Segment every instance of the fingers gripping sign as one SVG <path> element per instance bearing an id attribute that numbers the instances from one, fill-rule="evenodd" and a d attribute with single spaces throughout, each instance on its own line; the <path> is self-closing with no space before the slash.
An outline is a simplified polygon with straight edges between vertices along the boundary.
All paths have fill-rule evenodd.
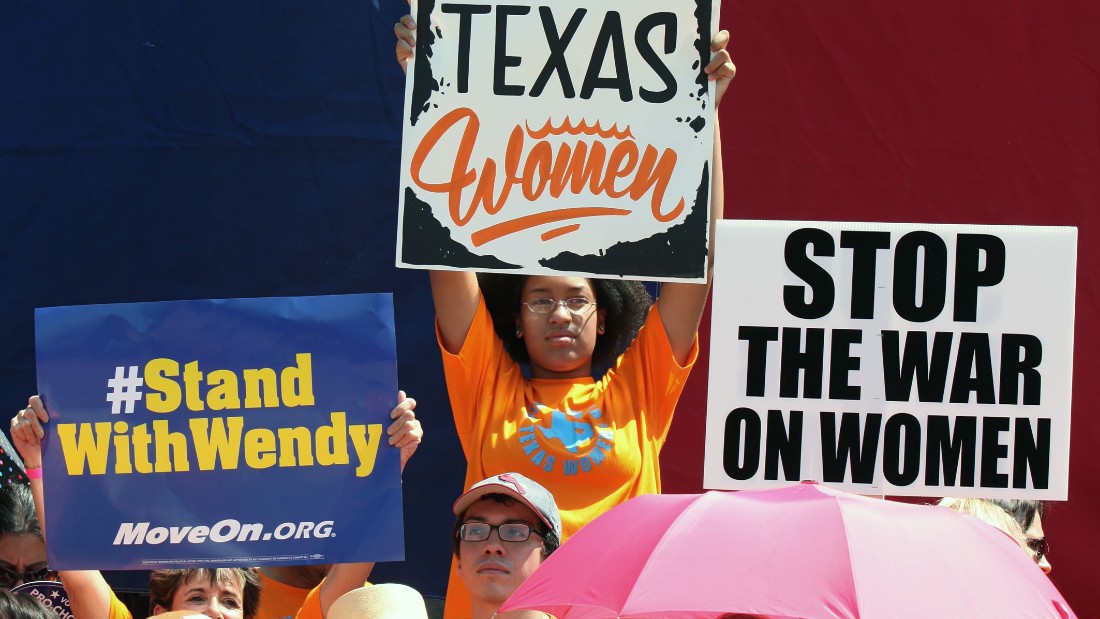
<path id="1" fill-rule="evenodd" d="M 720 30 L 714 37 L 711 42 L 712 59 L 704 70 L 710 80 L 716 82 L 715 89 L 715 108 L 720 103 L 730 83 L 736 74 L 736 68 L 726 47 L 730 39 L 728 30 Z"/>
<path id="2" fill-rule="evenodd" d="M 403 71 L 407 71 L 407 67 L 409 60 L 413 57 L 415 50 L 416 38 L 415 40 L 416 23 L 411 15 L 404 15 L 395 25 L 394 29 L 397 40 L 396 45 L 396 55 L 398 63 Z"/>
<path id="3" fill-rule="evenodd" d="M 22 457 L 27 468 L 41 468 L 41 441 L 45 435 L 45 431 L 42 425 L 47 422 L 49 418 L 42 400 L 37 394 L 29 398 L 27 407 L 21 410 L 12 418 L 10 428 L 14 445 Z"/>
<path id="4" fill-rule="evenodd" d="M 388 443 L 400 450 L 400 462 L 402 471 L 408 461 L 416 451 L 423 437 L 423 430 L 413 411 L 416 405 L 416 400 L 406 397 L 405 391 L 398 391 L 398 405 L 391 410 L 390 416 L 393 421 L 387 428 Z"/>

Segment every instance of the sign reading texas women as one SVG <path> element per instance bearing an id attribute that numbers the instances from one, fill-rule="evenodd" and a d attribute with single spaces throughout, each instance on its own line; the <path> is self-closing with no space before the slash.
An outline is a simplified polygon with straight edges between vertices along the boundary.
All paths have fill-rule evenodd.
<path id="1" fill-rule="evenodd" d="M 385 431 L 396 396 L 396 357 L 391 296 L 386 295 L 187 301 L 36 309 L 36 340 L 39 388 L 50 415 L 43 453 L 50 565 L 56 569 L 147 569 L 172 566 L 296 564 L 399 560 L 403 557 L 399 453 L 387 445 Z"/>
<path id="2" fill-rule="evenodd" d="M 810 478 L 849 491 L 873 494 L 1066 500 L 1068 488 L 1077 229 L 1042 227 L 803 222 L 725 221 L 718 224 L 704 482 L 707 488 L 738 489 L 774 487 Z"/>
<path id="3" fill-rule="evenodd" d="M 402 186 L 397 265 L 409 267 L 551 274 L 635 276 L 663 280 L 700 280 L 706 271 L 713 113 L 709 84 L 703 71 L 710 58 L 709 44 L 717 19 L 717 0 L 558 0 L 543 4 L 426 0 L 413 4 L 417 23 L 417 51 L 408 68 L 402 159 Z"/>

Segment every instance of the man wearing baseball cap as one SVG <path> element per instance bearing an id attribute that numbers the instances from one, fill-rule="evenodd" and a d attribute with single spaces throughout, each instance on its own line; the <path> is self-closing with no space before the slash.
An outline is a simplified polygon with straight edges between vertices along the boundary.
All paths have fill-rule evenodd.
<path id="1" fill-rule="evenodd" d="M 561 519 L 553 496 L 541 485 L 517 473 L 496 475 L 475 484 L 455 502 L 453 510 L 457 517 L 453 532 L 454 548 L 458 574 L 468 594 L 472 619 L 490 619 L 507 598 L 559 546 L 561 537 Z M 508 613 L 508 617 L 545 617 L 544 613 Z M 448 599 L 448 606 L 458 600 Z M 452 597 L 457 588 L 451 586 Z"/>

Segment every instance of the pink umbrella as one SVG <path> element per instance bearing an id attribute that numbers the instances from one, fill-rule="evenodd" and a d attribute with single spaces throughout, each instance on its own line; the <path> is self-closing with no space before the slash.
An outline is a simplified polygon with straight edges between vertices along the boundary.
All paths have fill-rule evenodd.
<path id="1" fill-rule="evenodd" d="M 716 619 L 727 613 L 745 613 L 779 618 L 908 619 L 1006 617 L 1075 618 L 1062 596 L 1029 557 L 1008 535 L 978 520 L 940 507 L 907 504 L 862 497 L 806 483 L 776 490 L 708 493 L 697 495 L 652 495 L 635 498 L 610 510 L 579 531 L 558 550 L 511 596 L 500 610 L 537 609 L 563 619 L 649 618 Z"/>

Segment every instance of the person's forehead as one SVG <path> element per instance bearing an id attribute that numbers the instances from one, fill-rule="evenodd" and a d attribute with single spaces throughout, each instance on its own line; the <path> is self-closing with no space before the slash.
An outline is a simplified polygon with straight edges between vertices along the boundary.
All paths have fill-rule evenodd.
<path id="1" fill-rule="evenodd" d="M 523 287 L 524 294 L 547 294 L 554 293 L 577 294 L 591 294 L 593 290 L 588 280 L 584 278 L 557 276 L 529 276 Z"/>
<path id="2" fill-rule="evenodd" d="M 501 503 L 491 499 L 483 499 L 477 501 L 468 508 L 464 517 L 465 521 L 474 520 L 491 524 L 500 524 L 510 522 L 514 523 L 519 522 L 535 527 L 540 520 L 533 510 L 519 501 L 514 501 L 509 504 Z"/>
<path id="3" fill-rule="evenodd" d="M 26 561 L 30 564 L 46 561 L 46 554 L 45 543 L 35 535 L 29 534 L 9 534 L 0 536 L 0 558 L 6 562 L 12 563 L 21 559 Z"/>
<path id="4" fill-rule="evenodd" d="M 195 575 L 187 578 L 179 588 L 180 592 L 201 591 L 208 592 L 212 591 L 219 592 L 225 591 L 237 594 L 241 594 L 242 586 L 237 582 L 237 578 L 231 576 L 213 580 L 208 577 Z"/>

